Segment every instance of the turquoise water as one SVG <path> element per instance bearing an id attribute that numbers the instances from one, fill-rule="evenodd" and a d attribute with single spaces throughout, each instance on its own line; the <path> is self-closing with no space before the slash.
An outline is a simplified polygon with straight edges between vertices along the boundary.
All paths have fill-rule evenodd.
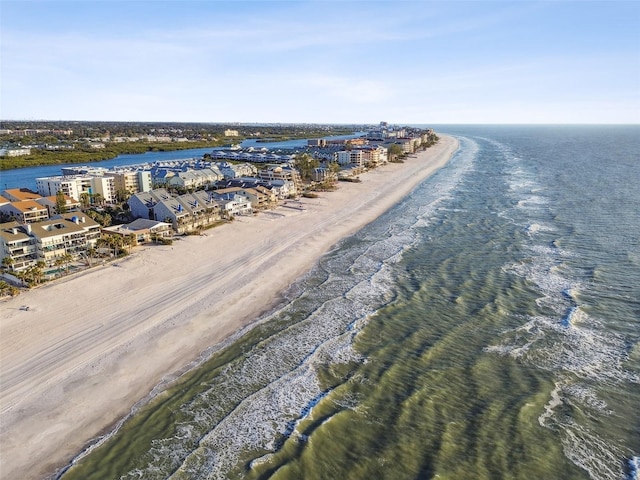
<path id="1" fill-rule="evenodd" d="M 450 163 L 389 212 L 339 245 L 285 294 L 286 300 L 239 340 L 215 354 L 127 420 L 125 424 L 61 475 L 62 479 L 201 479 L 205 478 L 294 479 L 460 479 L 610 479 L 635 478 L 640 446 L 640 193 L 639 127 L 440 127 L 436 131 L 456 135 L 462 146 Z"/>

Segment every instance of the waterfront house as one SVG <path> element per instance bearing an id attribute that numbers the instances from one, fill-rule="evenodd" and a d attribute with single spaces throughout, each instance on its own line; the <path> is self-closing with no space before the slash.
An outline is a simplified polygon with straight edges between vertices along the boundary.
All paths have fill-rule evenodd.
<path id="1" fill-rule="evenodd" d="M 178 196 L 177 199 L 190 214 L 188 218 L 184 220 L 182 226 L 184 232 L 195 231 L 199 229 L 206 228 L 221 220 L 221 206 L 217 203 L 212 195 L 208 192 L 202 191 L 191 193 Z"/>
<path id="2" fill-rule="evenodd" d="M 337 174 L 326 168 L 322 167 L 317 167 L 312 171 L 311 176 L 311 180 L 315 182 L 319 182 L 332 181 L 337 180 Z"/>
<path id="3" fill-rule="evenodd" d="M 388 162 L 387 149 L 380 145 L 366 145 L 361 147 L 357 147 L 357 151 L 358 150 L 362 152 L 362 159 L 363 163 L 367 168 L 371 168 Z"/>
<path id="4" fill-rule="evenodd" d="M 302 182 L 300 174 L 297 169 L 294 168 L 289 165 L 271 164 L 258 172 L 258 178 L 271 182 L 275 180 L 278 180 L 290 182 L 289 188 L 289 195 L 294 196 L 301 192 L 302 188 Z"/>
<path id="5" fill-rule="evenodd" d="M 222 217 L 228 219 L 238 215 L 249 215 L 253 213 L 252 205 L 249 199 L 242 195 L 232 192 L 225 192 L 211 191 L 212 196 L 218 203 L 220 205 Z"/>
<path id="6" fill-rule="evenodd" d="M 119 236 L 123 238 L 129 237 L 134 239 L 134 245 L 138 245 L 151 242 L 163 238 L 168 239 L 173 236 L 173 232 L 172 225 L 168 223 L 147 219 L 139 218 L 128 224 L 105 227 L 101 230 L 106 234 Z"/>
<path id="7" fill-rule="evenodd" d="M 139 192 L 131 196 L 127 201 L 131 215 L 135 218 L 140 218 L 156 220 L 153 211 L 153 207 L 160 201 L 162 197 L 169 197 L 168 192 L 164 189 L 155 189 L 147 192 Z"/>
<path id="8" fill-rule="evenodd" d="M 156 203 L 153 207 L 153 219 L 172 224 L 174 229 L 177 233 L 184 233 L 188 230 L 189 218 L 191 214 L 176 197 L 169 196 L 168 198 L 165 198 Z"/>
<path id="9" fill-rule="evenodd" d="M 255 188 L 231 187 L 229 188 L 219 189 L 214 192 L 222 195 L 227 193 L 239 195 L 247 198 L 250 202 L 254 209 L 266 209 L 270 204 L 270 197 L 263 192 Z"/>

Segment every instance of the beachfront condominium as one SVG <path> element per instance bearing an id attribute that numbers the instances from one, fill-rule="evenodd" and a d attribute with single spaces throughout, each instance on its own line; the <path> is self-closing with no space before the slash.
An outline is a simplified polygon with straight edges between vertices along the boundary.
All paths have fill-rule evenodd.
<path id="1" fill-rule="evenodd" d="M 68 176 L 58 176 L 37 178 L 36 183 L 39 194 L 46 197 L 55 195 L 60 191 L 72 198 L 79 201 L 82 199 L 82 194 L 88 194 L 89 198 L 95 198 L 99 195 L 104 202 L 113 203 L 116 201 L 116 191 L 114 178 L 107 176 L 72 175 Z"/>
<path id="2" fill-rule="evenodd" d="M 0 259 L 9 258 L 12 272 L 19 272 L 34 266 L 39 262 L 43 262 L 46 270 L 55 268 L 58 260 L 69 255 L 71 259 L 77 260 L 87 255 L 88 251 L 95 247 L 101 234 L 100 225 L 90 218 L 74 212 L 59 215 L 54 218 L 36 223 L 21 224 L 16 221 L 0 224 Z"/>

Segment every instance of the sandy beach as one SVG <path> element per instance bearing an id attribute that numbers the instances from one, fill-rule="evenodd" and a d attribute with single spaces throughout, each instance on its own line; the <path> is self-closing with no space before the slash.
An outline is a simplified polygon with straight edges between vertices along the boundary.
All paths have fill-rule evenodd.
<path id="1" fill-rule="evenodd" d="M 167 246 L 141 246 L 125 259 L 31 290 L 0 304 L 0 479 L 42 479 L 64 467 L 90 440 L 107 432 L 159 383 L 175 375 L 208 348 L 219 343 L 260 316 L 277 301 L 279 293 L 309 269 L 317 259 L 339 241 L 381 215 L 450 159 L 458 144 L 454 138 L 443 136 L 438 144 L 400 164 L 389 164 L 361 175 L 361 183 L 340 182 L 335 192 L 320 193 L 318 198 L 306 198 L 251 217 L 239 217 L 233 222 L 205 231 L 205 235 L 184 237 Z"/>

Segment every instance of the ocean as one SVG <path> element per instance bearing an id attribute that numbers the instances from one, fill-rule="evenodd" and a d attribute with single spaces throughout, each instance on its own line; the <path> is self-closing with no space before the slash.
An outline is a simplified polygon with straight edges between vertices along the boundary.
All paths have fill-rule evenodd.
<path id="1" fill-rule="evenodd" d="M 456 136 L 461 146 L 447 166 L 425 181 L 398 205 L 323 256 L 311 271 L 288 289 L 279 305 L 223 348 L 206 353 L 199 365 L 140 407 L 115 430 L 78 456 L 71 467 L 58 474 L 61 479 L 459 479 L 639 479 L 640 455 L 640 126 L 435 126 L 436 132 Z"/>

